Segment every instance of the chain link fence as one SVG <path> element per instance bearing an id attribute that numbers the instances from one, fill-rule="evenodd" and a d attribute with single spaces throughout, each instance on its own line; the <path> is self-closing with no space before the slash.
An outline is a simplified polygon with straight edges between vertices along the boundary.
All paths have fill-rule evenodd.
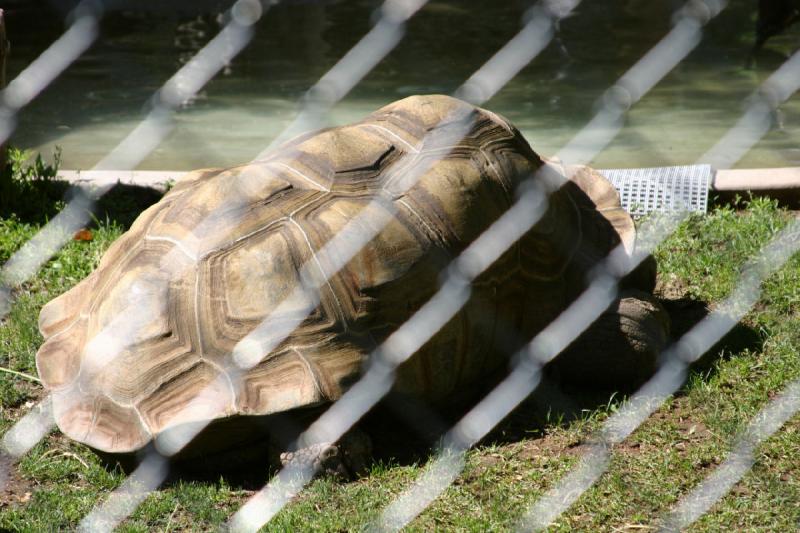
<path id="1" fill-rule="evenodd" d="M 473 281 L 539 221 L 548 207 L 548 196 L 565 182 L 559 161 L 571 164 L 590 163 L 622 130 L 627 113 L 701 42 L 704 26 L 727 7 L 724 0 L 692 0 L 674 13 L 671 31 L 603 93 L 599 93 L 595 116 L 530 181 L 513 205 L 443 270 L 441 288 L 371 354 L 364 375 L 300 435 L 296 444 L 309 447 L 337 441 L 392 389 L 398 368 L 459 312 L 469 298 Z M 456 480 L 464 467 L 466 451 L 480 441 L 539 385 L 543 369 L 602 314 L 619 295 L 619 282 L 670 236 L 689 213 L 677 210 L 642 223 L 633 255 L 620 244 L 593 269 L 590 285 L 562 314 L 521 349 L 508 376 L 444 434 L 442 445 L 421 476 L 382 511 L 372 527 L 378 531 L 404 528 Z M 761 282 L 790 259 L 800 246 L 800 224 L 794 222 L 776 235 L 745 267 L 731 296 L 716 305 L 714 311 L 664 351 L 659 371 L 607 420 L 576 467 L 530 507 L 518 525 L 521 530 L 545 529 L 606 471 L 612 451 L 684 383 L 689 365 L 734 327 L 759 299 Z M 251 41 L 257 22 L 268 15 L 274 1 L 238 0 L 226 13 L 222 30 L 153 94 L 147 115 L 126 138 L 96 165 L 95 169 L 132 170 L 161 143 L 173 127 L 172 114 L 196 94 Z M 238 380 L 288 337 L 319 306 L 321 289 L 394 218 L 396 206 L 378 197 L 300 267 L 300 285 L 234 347 L 227 370 L 231 380 Z M 283 141 L 323 125 L 330 110 L 400 43 L 413 16 L 426 5 L 426 0 L 385 0 L 370 31 L 306 92 L 293 122 L 253 159 L 268 160 Z M 173 419 L 195 419 L 161 436 L 128 479 L 83 519 L 80 526 L 85 531 L 111 531 L 166 480 L 170 457 L 181 451 L 217 417 L 207 409 L 219 384 L 211 383 Z M 580 0 L 548 0 L 537 3 L 524 12 L 520 31 L 463 82 L 453 95 L 479 106 L 497 93 L 554 40 L 560 20 L 573 14 Z M 693 523 L 753 465 L 753 450 L 800 409 L 796 381 L 755 417 L 724 463 L 680 501 L 660 526 L 675 531 Z M 0 142 L 9 138 L 20 110 L 90 46 L 97 35 L 103 2 L 81 2 L 70 16 L 73 21 L 63 36 L 6 87 L 0 102 Z M 723 169 L 733 166 L 770 128 L 774 111 L 800 88 L 800 55 L 794 54 L 748 99 L 744 114 L 699 162 Z M 3 265 L 0 313 L 9 312 L 13 290 L 31 278 L 48 259 L 88 222 L 92 206 L 110 187 L 86 189 Z M 236 531 L 254 531 L 269 522 L 316 474 L 314 463 L 288 464 L 230 518 L 229 527 Z M 94 372 L 102 372 L 131 344 L 143 320 L 134 305 L 88 342 L 84 364 Z M 53 428 L 53 402 L 65 409 L 81 399 L 75 390 L 44 400 L 2 436 L 6 452 L 21 457 Z M 160 263 L 168 279 L 176 279 L 200 260 L 201 243 L 196 236 L 229 219 L 237 210 L 214 211 L 198 223 L 190 237 L 176 242 Z M 421 158 L 419 149 L 410 145 L 406 157 L 394 164 L 411 168 L 401 187 L 408 191 L 436 162 L 447 157 L 452 147 Z M 470 128 L 463 116 L 448 116 L 443 122 L 463 125 L 449 128 L 437 146 L 454 147 Z M 246 206 L 249 200 L 246 190 L 232 190 L 227 207 Z M 293 309 L 292 320 L 276 320 L 285 307 Z"/>

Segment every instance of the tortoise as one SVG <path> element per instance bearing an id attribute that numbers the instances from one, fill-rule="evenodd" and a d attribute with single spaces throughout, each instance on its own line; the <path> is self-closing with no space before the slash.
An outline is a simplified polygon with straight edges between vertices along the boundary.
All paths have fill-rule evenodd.
<path id="1" fill-rule="evenodd" d="M 159 202 L 148 208 L 108 250 L 90 276 L 43 307 L 38 324 L 45 340 L 36 357 L 38 374 L 53 396 L 54 417 L 62 433 L 98 451 L 123 456 L 144 449 L 160 434 L 204 418 L 214 422 L 179 455 L 188 458 L 234 449 L 274 431 L 267 422 L 282 413 L 310 416 L 335 400 L 358 378 L 371 351 L 437 291 L 442 271 L 452 259 L 513 204 L 518 186 L 528 178 L 544 180 L 550 171 L 570 178 L 551 195 L 543 218 L 476 280 L 466 306 L 399 369 L 395 389 L 444 407 L 480 385 L 485 376 L 507 365 L 509 350 L 502 328 L 517 330 L 521 343 L 545 327 L 585 288 L 588 271 L 617 244 L 634 247 L 635 229 L 611 184 L 589 167 L 567 167 L 538 157 L 515 127 L 498 115 L 445 95 L 410 96 L 377 110 L 359 122 L 299 136 L 261 160 L 225 170 L 207 169 L 187 173 Z M 664 313 L 652 295 L 655 267 L 651 262 L 626 280 L 626 293 L 587 334 L 580 350 L 570 352 L 556 373 L 573 382 L 616 386 L 642 379 L 652 372 L 669 325 Z M 290 296 L 301 280 L 301 265 L 319 263 L 318 250 L 356 216 L 383 209 L 373 199 L 382 198 L 397 210 L 389 223 L 339 271 L 324 277 L 319 269 L 311 270 L 321 288 L 316 307 L 290 335 L 233 380 L 231 354 L 239 341 L 269 315 L 276 325 L 296 311 Z M 201 390 L 209 390 L 210 409 L 184 409 Z M 455 126 L 468 128 L 458 143 L 444 143 Z M 419 180 L 406 188 L 402 178 L 421 168 Z M 588 360 L 596 361 L 590 373 L 574 371 Z"/>

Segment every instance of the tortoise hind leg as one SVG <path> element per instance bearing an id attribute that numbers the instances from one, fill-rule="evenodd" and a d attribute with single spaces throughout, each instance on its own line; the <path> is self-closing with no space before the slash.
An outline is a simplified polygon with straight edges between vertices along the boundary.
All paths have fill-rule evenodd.
<path id="1" fill-rule="evenodd" d="M 565 385 L 583 388 L 628 391 L 635 390 L 654 374 L 660 352 L 664 349 L 669 335 L 670 319 L 666 311 L 651 294 L 633 289 L 623 291 L 619 298 L 577 339 L 549 365 L 550 372 Z"/>

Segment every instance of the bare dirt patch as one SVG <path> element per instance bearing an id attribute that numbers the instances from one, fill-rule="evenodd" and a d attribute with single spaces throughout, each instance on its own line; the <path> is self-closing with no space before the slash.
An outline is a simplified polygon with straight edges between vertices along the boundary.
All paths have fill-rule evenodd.
<path id="1" fill-rule="evenodd" d="M 19 459 L 8 454 L 0 449 L 0 509 L 27 503 L 30 499 L 37 485 L 35 481 L 21 476 L 19 469 Z M 16 407 L 0 407 L 0 415 L 7 420 L 16 422 L 35 406 L 46 394 L 42 387 L 36 383 L 22 382 L 17 386 L 25 390 L 28 400 Z"/>
<path id="2" fill-rule="evenodd" d="M 31 497 L 35 485 L 33 481 L 25 478 L 20 475 L 16 459 L 5 453 L 0 453 L 0 509 L 16 505 L 27 503 Z"/>

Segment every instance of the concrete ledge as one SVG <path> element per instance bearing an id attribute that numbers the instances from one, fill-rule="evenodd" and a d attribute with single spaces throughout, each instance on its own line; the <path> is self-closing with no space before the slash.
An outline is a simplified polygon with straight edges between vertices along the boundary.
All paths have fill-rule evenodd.
<path id="1" fill-rule="evenodd" d="M 724 202 L 731 201 L 738 195 L 743 198 L 753 197 L 770 197 L 778 200 L 781 205 L 794 208 L 800 207 L 800 167 L 784 167 L 782 168 L 745 169 L 717 170 L 712 181 L 711 189 L 717 198 Z"/>
<path id="2" fill-rule="evenodd" d="M 746 198 L 750 193 L 754 196 L 767 196 L 778 199 L 783 205 L 800 206 L 800 167 L 785 167 L 780 168 L 716 170 L 712 179 L 710 190 L 721 200 L 726 201 L 733 199 L 737 194 Z M 169 183 L 176 181 L 189 172 L 183 171 L 139 171 L 89 170 L 84 171 L 62 170 L 56 175 L 61 179 L 77 184 L 96 185 L 106 185 L 116 183 L 148 187 L 164 191 Z"/>
<path id="3" fill-rule="evenodd" d="M 800 167 L 785 167 L 783 168 L 748 169 L 733 169 L 716 171 L 711 188 L 717 191 L 770 190 L 782 190 L 795 189 L 800 190 Z"/>
<path id="4" fill-rule="evenodd" d="M 119 183 L 153 188 L 162 191 L 166 190 L 168 184 L 174 182 L 188 172 L 182 171 L 137 171 L 91 170 L 82 171 L 68 170 L 60 170 L 57 174 L 58 178 L 77 185 L 94 185 L 98 186 Z"/>

